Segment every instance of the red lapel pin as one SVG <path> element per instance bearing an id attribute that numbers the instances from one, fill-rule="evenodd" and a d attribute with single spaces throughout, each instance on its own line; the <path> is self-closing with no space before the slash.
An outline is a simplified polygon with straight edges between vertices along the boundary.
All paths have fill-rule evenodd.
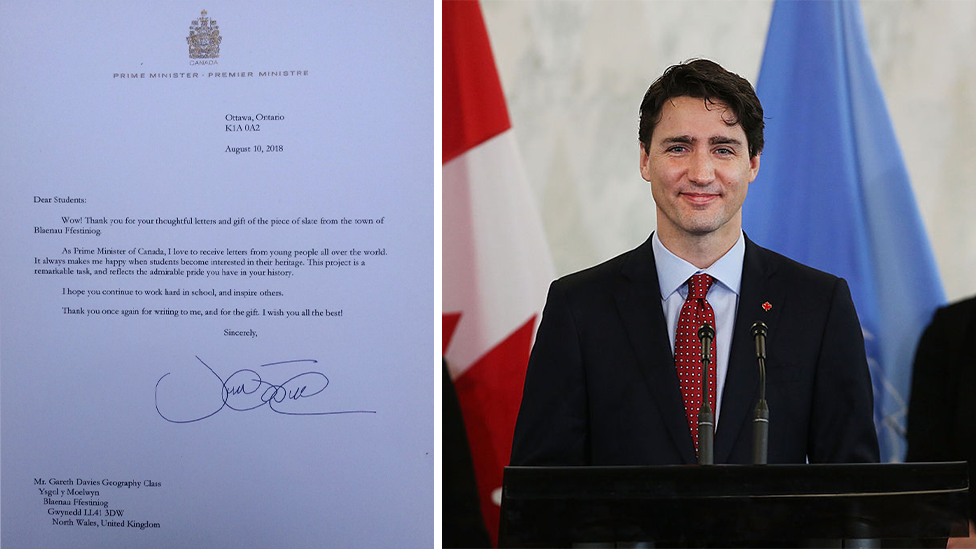
<path id="1" fill-rule="evenodd" d="M 766 311 L 768 312 L 772 307 L 772 305 L 767 301 L 762 304 L 762 308 Z"/>

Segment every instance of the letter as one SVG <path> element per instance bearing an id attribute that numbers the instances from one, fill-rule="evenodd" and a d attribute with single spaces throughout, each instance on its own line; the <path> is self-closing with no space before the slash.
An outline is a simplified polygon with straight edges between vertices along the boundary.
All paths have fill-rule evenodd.
<path id="1" fill-rule="evenodd" d="M 392 10 L 365 10 L 354 3 L 299 0 L 293 9 L 247 2 L 215 4 L 142 3 L 129 11 L 112 4 L 7 2 L 1 11 L 0 99 L 3 103 L 0 190 L 0 316 L 3 513 L 3 545 L 62 548 L 167 546 L 180 539 L 203 539 L 201 546 L 225 549 L 261 545 L 288 547 L 432 547 L 434 541 L 435 391 L 434 265 L 435 68 L 429 45 L 435 13 L 427 3 L 405 2 Z M 387 251 L 367 258 L 347 253 L 351 249 Z"/>

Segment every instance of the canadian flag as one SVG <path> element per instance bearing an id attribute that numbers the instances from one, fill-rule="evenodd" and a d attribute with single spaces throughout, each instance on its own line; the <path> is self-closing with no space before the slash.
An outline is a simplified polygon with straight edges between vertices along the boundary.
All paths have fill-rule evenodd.
<path id="1" fill-rule="evenodd" d="M 462 410 L 474 464 L 483 515 L 493 543 L 497 544 L 500 496 L 504 466 L 508 464 L 527 363 L 536 325 L 554 272 L 541 221 L 525 177 L 480 8 L 476 1 L 442 1 L 443 40 L 442 87 L 443 117 L 443 350 Z"/>

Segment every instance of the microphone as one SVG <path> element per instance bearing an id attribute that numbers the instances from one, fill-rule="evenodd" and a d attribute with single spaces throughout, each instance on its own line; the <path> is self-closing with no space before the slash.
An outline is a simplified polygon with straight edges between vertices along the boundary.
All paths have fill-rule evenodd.
<path id="1" fill-rule="evenodd" d="M 699 444 L 698 461 L 699 465 L 710 465 L 714 463 L 713 450 L 714 422 L 713 413 L 709 405 L 708 369 L 711 362 L 711 348 L 715 335 L 714 329 L 707 323 L 703 323 L 698 332 L 701 345 L 702 377 L 703 387 L 702 398 L 703 398 L 698 418 L 698 440 Z"/>
<path id="2" fill-rule="evenodd" d="M 715 330 L 707 323 L 703 323 L 698 332 L 698 336 L 702 345 L 701 350 L 703 363 L 706 361 L 711 362 L 711 345 L 715 336 Z"/>
<path id="3" fill-rule="evenodd" d="M 755 340 L 757 360 L 760 374 L 760 394 L 755 411 L 753 423 L 753 464 L 767 464 L 768 439 L 769 411 L 765 396 L 766 381 L 765 376 L 766 342 L 767 326 L 761 321 L 757 321 L 752 326 L 751 333 Z"/>
<path id="4" fill-rule="evenodd" d="M 765 340 L 767 332 L 767 326 L 762 321 L 758 321 L 753 324 L 751 331 L 752 335 L 755 339 L 757 358 L 761 358 L 764 361 L 766 357 Z"/>

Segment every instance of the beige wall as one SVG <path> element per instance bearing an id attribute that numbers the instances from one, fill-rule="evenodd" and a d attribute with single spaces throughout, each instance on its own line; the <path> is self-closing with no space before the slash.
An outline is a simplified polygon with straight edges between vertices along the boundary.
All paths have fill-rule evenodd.
<path id="1" fill-rule="evenodd" d="M 638 173 L 637 110 L 646 87 L 669 65 L 693 57 L 708 57 L 756 83 L 772 6 L 770 0 L 655 0 L 483 0 L 483 8 L 513 123 L 529 179 L 539 203 L 558 275 L 589 266 L 639 244 L 654 227 L 654 206 L 646 185 Z M 976 2 L 933 0 L 865 0 L 862 7 L 873 57 L 949 300 L 976 293 L 976 119 Z"/>

